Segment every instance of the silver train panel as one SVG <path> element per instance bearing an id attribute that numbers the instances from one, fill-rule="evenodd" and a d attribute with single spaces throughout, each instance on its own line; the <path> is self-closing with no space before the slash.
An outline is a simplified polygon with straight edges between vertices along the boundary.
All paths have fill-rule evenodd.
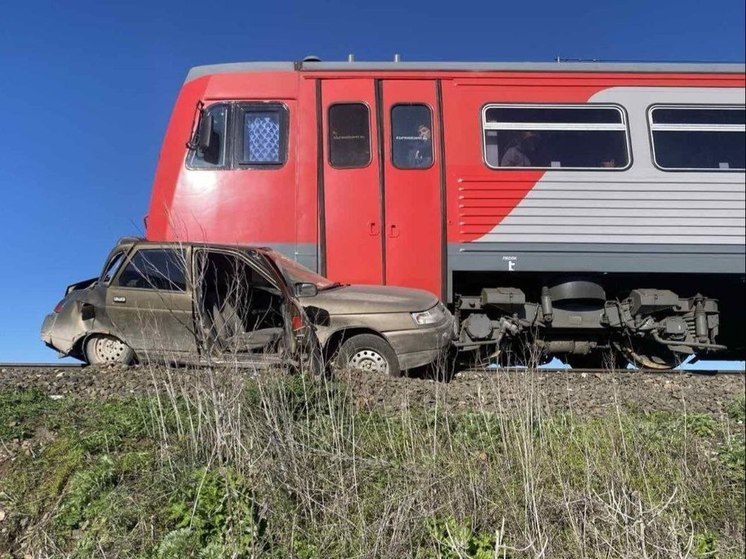
<path id="1" fill-rule="evenodd" d="M 647 110 L 651 104 L 745 104 L 745 90 L 734 88 L 678 88 L 615 87 L 598 92 L 588 102 L 619 104 L 627 110 L 633 163 L 626 171 L 546 171 L 537 183 L 497 226 L 490 227 L 500 211 L 501 199 L 511 190 L 511 183 L 501 182 L 499 170 L 491 181 L 463 178 L 461 182 L 461 203 L 460 228 L 462 233 L 481 235 L 474 243 L 582 243 L 656 245 L 743 245 L 746 229 L 746 208 L 743 172 L 664 172 L 654 166 L 647 120 Z"/>

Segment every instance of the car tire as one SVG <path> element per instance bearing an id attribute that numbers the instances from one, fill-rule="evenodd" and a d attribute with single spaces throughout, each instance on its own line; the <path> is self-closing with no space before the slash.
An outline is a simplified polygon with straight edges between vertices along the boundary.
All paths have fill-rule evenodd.
<path id="1" fill-rule="evenodd" d="M 116 364 L 129 365 L 134 362 L 135 355 L 133 350 L 126 344 L 117 338 L 112 336 L 104 335 L 93 335 L 86 340 L 85 347 L 85 353 L 86 361 L 91 365 L 112 365 Z"/>
<path id="2" fill-rule="evenodd" d="M 351 369 L 382 373 L 391 376 L 397 377 L 402 376 L 398 358 L 393 349 L 387 341 L 380 337 L 372 334 L 360 334 L 351 337 L 344 341 L 339 350 L 336 362 L 337 367 L 343 369 Z"/>

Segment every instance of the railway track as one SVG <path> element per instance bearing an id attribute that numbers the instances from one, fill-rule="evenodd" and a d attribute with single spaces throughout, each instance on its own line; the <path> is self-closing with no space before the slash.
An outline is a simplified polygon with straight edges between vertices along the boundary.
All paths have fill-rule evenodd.
<path id="1" fill-rule="evenodd" d="M 696 376 L 701 375 L 705 376 L 726 375 L 742 375 L 746 374 L 745 370 L 719 369 L 685 369 L 667 370 L 645 369 L 595 369 L 587 368 L 541 367 L 533 371 L 542 374 L 562 373 L 573 374 L 615 374 L 646 375 L 678 375 L 683 374 Z M 0 369 L 36 369 L 40 370 L 49 369 L 80 369 L 89 368 L 85 363 L 25 363 L 9 362 L 0 364 Z M 491 374 L 525 372 L 528 368 L 524 367 L 491 368 L 472 368 L 464 369 L 458 372 L 469 374 Z"/>
<path id="2" fill-rule="evenodd" d="M 642 374 L 647 375 L 651 374 L 658 375 L 677 375 L 682 374 L 695 375 L 705 375 L 709 376 L 718 375 L 745 375 L 746 371 L 742 370 L 714 369 L 693 369 L 689 370 L 685 369 L 667 370 L 645 369 L 610 369 L 606 368 L 600 369 L 578 368 L 549 368 L 543 367 L 535 370 L 538 373 L 598 374 L 624 374 L 637 375 Z M 489 368 L 485 369 L 469 369 L 465 372 L 480 374 L 506 372 L 518 372 L 525 371 L 527 368 L 512 368 L 492 369 Z"/>
<path id="3" fill-rule="evenodd" d="M 46 369 L 44 368 L 57 369 L 62 368 L 79 369 L 85 366 L 83 363 L 21 363 L 10 362 L 6 363 L 0 363 L 0 370 L 5 369 Z"/>
<path id="4" fill-rule="evenodd" d="M 346 387 L 345 391 L 356 405 L 371 406 L 398 413 L 405 408 L 431 409 L 435 406 L 456 411 L 470 411 L 522 409 L 531 401 L 561 413 L 571 412 L 584 415 L 603 415 L 618 406 L 627 406 L 645 412 L 659 411 L 708 413 L 720 418 L 726 412 L 726 408 L 743 397 L 746 381 L 743 371 L 722 370 L 678 371 L 668 372 L 652 371 L 544 368 L 526 375 L 526 369 L 471 369 L 462 371 L 450 382 L 433 382 L 431 378 L 397 378 L 359 371 L 342 371 L 338 377 Z M 214 382 L 232 392 L 243 383 L 239 377 L 265 382 L 251 372 L 226 370 L 215 375 L 204 369 L 185 368 L 178 370 L 146 366 L 97 368 L 75 363 L 0 363 L 0 392 L 35 389 L 55 400 L 148 397 L 163 390 L 175 393 L 194 391 Z"/>

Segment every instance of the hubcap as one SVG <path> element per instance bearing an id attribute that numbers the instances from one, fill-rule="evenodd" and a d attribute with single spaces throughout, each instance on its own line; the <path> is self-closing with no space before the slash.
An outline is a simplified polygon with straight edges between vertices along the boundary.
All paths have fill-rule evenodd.
<path id="1" fill-rule="evenodd" d="M 95 348 L 97 356 L 101 361 L 112 363 L 115 362 L 119 362 L 127 347 L 123 342 L 113 338 L 101 338 L 96 341 Z"/>
<path id="2" fill-rule="evenodd" d="M 388 374 L 388 364 L 382 355 L 373 350 L 367 349 L 363 349 L 354 354 L 350 360 L 349 364 L 351 368 L 372 372 Z"/>

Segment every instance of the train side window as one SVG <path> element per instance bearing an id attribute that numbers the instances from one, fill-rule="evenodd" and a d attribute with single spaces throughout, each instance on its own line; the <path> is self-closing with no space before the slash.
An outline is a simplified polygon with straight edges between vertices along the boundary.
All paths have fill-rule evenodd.
<path id="1" fill-rule="evenodd" d="M 329 154 L 329 162 L 332 167 L 345 169 L 365 167 L 371 162 L 369 108 L 363 103 L 343 103 L 331 105 L 328 114 L 329 130 L 328 134 Z"/>
<path id="2" fill-rule="evenodd" d="M 393 107 L 391 111 L 392 133 L 392 161 L 394 166 L 401 169 L 423 169 L 431 167 L 433 162 L 432 117 L 430 108 L 422 104 L 400 104 Z"/>
<path id="3" fill-rule="evenodd" d="M 212 134 L 209 148 L 203 152 L 198 149 L 194 149 L 190 150 L 187 160 L 187 166 L 196 169 L 211 169 L 227 167 L 226 156 L 227 151 L 226 140 L 228 137 L 227 131 L 229 106 L 221 104 L 219 105 L 213 105 L 204 110 L 203 115 L 210 115 L 213 119 Z"/>
<path id="4" fill-rule="evenodd" d="M 118 277 L 117 284 L 122 287 L 128 287 L 172 291 L 186 291 L 186 275 L 185 268 L 186 258 L 183 250 L 175 249 L 144 249 L 138 251 L 131 259 Z"/>
<path id="5" fill-rule="evenodd" d="M 611 105 L 491 105 L 486 106 L 481 113 L 484 137 L 484 156 L 486 164 L 493 169 L 517 168 L 564 170 L 620 170 L 628 167 L 630 163 L 630 151 L 626 115 L 620 107 Z"/>
<path id="6" fill-rule="evenodd" d="M 654 163 L 660 168 L 667 171 L 707 170 L 716 171 L 743 171 L 745 167 L 746 139 L 746 111 L 743 106 L 665 106 L 660 105 L 649 108 L 648 116 L 652 142 Z"/>
<path id="7" fill-rule="evenodd" d="M 287 109 L 284 105 L 276 103 L 252 103 L 240 105 L 240 119 L 242 132 L 239 140 L 238 161 L 241 166 L 279 167 L 283 165 L 287 158 L 288 119 Z"/>

